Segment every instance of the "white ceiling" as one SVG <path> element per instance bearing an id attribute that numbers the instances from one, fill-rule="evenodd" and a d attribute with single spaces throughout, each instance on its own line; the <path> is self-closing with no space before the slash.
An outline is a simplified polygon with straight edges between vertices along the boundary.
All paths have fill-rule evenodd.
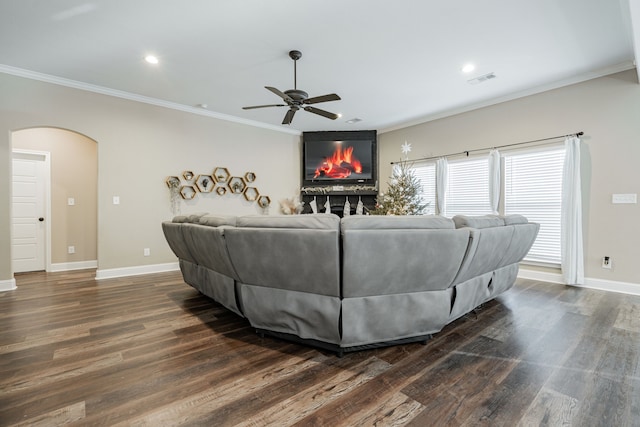
<path id="1" fill-rule="evenodd" d="M 294 131 L 368 129 L 384 131 L 634 67 L 634 34 L 629 1 L 638 15 L 637 0 L 461 0 L 439 1 L 415 0 L 107 0 L 0 0 L 0 72 L 10 73 L 271 128 Z M 278 103 L 282 101 L 263 86 L 273 86 L 283 91 L 293 88 L 293 62 L 287 55 L 294 48 L 304 54 L 298 64 L 298 86 L 312 97 L 336 92 L 343 100 L 314 105 L 343 116 L 334 121 L 303 111 L 297 113 L 291 126 L 280 125 L 287 108 L 243 110 L 242 106 Z M 496 78 L 474 86 L 466 81 L 492 71 Z M 153 67 L 142 59 L 149 52 L 159 57 L 161 63 Z M 470 75 L 460 72 L 466 62 L 474 62 L 478 68 Z M 363 120 L 355 125 L 345 122 L 355 117 Z M 640 17 L 634 15 L 636 26 L 640 26 Z M 207 110 L 195 106 L 207 103 Z"/>

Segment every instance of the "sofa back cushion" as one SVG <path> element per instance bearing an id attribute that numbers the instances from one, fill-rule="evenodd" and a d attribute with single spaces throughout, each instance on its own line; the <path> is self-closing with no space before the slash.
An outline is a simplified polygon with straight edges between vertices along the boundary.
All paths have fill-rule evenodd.
<path id="1" fill-rule="evenodd" d="M 239 277 L 239 281 L 245 284 L 269 287 L 330 296 L 340 296 L 339 243 L 339 216 L 328 214 L 309 215 L 247 216 L 238 217 L 236 227 L 225 228 L 225 238 L 231 260 Z"/>
<path id="2" fill-rule="evenodd" d="M 468 229 L 456 230 L 453 221 L 447 218 L 436 216 L 365 216 L 343 218 L 341 226 L 343 258 L 343 298 L 398 294 L 446 289 L 450 285 L 459 269 L 468 245 L 470 233 Z"/>
<path id="3" fill-rule="evenodd" d="M 164 221 L 162 225 L 163 232 L 171 250 L 180 259 L 188 261 L 195 264 L 196 262 L 191 253 L 184 237 L 183 229 L 184 223 L 178 222 L 174 222 Z"/>
<path id="4" fill-rule="evenodd" d="M 454 281 L 454 286 L 472 278 L 521 261 L 527 253 L 535 240 L 539 227 L 537 223 L 531 223 L 522 215 L 499 216 L 495 215 L 475 216 L 466 216 L 460 215 L 452 218 L 459 229 L 466 229 L 470 230 L 471 241 L 466 255 L 460 270 Z"/>
<path id="5" fill-rule="evenodd" d="M 212 270 L 217 273 L 233 278 L 237 280 L 238 277 L 232 264 L 228 253 L 225 238 L 225 234 L 226 226 L 215 227 L 189 223 L 182 225 L 185 242 L 193 258 L 197 264 Z"/>

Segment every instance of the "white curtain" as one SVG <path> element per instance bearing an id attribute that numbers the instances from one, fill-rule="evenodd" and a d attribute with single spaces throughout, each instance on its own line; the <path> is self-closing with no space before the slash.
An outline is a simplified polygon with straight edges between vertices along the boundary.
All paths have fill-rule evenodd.
<path id="1" fill-rule="evenodd" d="M 493 214 L 498 214 L 498 209 L 501 187 L 501 171 L 500 154 L 497 149 L 492 149 L 489 154 L 488 164 L 489 170 L 489 200 L 491 209 Z"/>
<path id="2" fill-rule="evenodd" d="M 444 158 L 439 158 L 436 162 L 436 191 L 437 213 L 440 215 L 444 215 L 446 204 L 446 190 L 448 182 L 448 164 L 447 159 L 443 157 Z"/>
<path id="3" fill-rule="evenodd" d="M 584 284 L 584 270 L 582 224 L 581 184 L 580 167 L 580 138 L 573 136 L 565 139 L 565 157 L 563 171 L 562 206 L 561 215 L 561 265 L 564 279 L 567 284 Z"/>

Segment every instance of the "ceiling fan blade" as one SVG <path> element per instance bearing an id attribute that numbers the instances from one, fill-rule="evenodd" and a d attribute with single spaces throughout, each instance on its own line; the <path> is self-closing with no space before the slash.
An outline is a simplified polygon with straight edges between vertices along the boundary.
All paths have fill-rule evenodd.
<path id="1" fill-rule="evenodd" d="M 313 107 L 307 106 L 309 107 L 304 107 L 304 110 L 312 113 L 317 114 L 330 119 L 333 120 L 337 119 L 339 116 L 336 114 L 320 109 Z"/>
<path id="2" fill-rule="evenodd" d="M 324 102 L 340 100 L 342 99 L 335 93 L 333 94 L 329 94 L 315 97 L 309 98 L 304 101 L 304 104 L 311 104 Z"/>
<path id="3" fill-rule="evenodd" d="M 259 108 L 272 107 L 279 107 L 286 106 L 286 104 L 270 104 L 268 105 L 262 105 L 252 106 L 242 107 L 242 109 L 246 110 Z"/>
<path id="4" fill-rule="evenodd" d="M 294 109 L 289 109 L 291 110 L 288 110 L 282 122 L 282 124 L 286 124 L 287 125 L 291 123 L 295 114 L 295 112 L 298 110 Z"/>
<path id="5" fill-rule="evenodd" d="M 266 89 L 277 95 L 287 102 L 293 102 L 293 99 L 291 98 L 287 95 L 276 88 L 267 86 L 265 86 Z"/>

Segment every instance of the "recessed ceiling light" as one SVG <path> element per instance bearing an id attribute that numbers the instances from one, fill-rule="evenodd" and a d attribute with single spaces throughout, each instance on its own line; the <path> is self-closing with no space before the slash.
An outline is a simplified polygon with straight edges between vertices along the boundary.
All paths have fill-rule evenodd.
<path id="1" fill-rule="evenodd" d="M 157 57 L 153 55 L 148 55 L 144 58 L 147 63 L 154 64 L 154 65 L 159 63 L 159 61 Z"/>
<path id="2" fill-rule="evenodd" d="M 356 123 L 362 121 L 362 119 L 358 118 L 353 118 L 348 120 L 344 123 L 351 124 Z"/>
<path id="3" fill-rule="evenodd" d="M 475 70 L 475 65 L 471 63 L 470 63 L 463 65 L 462 71 L 465 73 L 469 73 Z"/>

